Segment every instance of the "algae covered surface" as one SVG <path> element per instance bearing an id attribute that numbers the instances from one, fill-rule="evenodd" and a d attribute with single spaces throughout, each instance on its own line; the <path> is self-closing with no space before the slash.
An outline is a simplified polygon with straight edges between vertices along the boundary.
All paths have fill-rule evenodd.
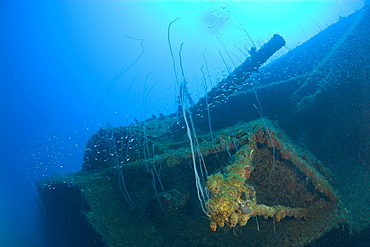
<path id="1" fill-rule="evenodd" d="M 209 246 L 236 246 L 247 243 L 251 246 L 301 246 L 316 239 L 331 229 L 345 222 L 346 213 L 324 175 L 315 169 L 323 166 L 307 150 L 303 151 L 288 140 L 281 130 L 265 119 L 237 125 L 224 130 L 216 131 L 214 144 L 212 144 L 210 134 L 198 135 L 204 144 L 200 145 L 209 174 L 205 182 L 209 191 L 209 197 L 206 203 L 207 213 L 202 212 L 195 184 L 194 172 L 191 168 L 191 156 L 187 148 L 149 159 L 145 162 L 134 162 L 129 165 L 116 168 L 107 167 L 82 171 L 78 173 L 56 178 L 48 178 L 39 182 L 39 189 L 44 188 L 52 183 L 56 190 L 66 186 L 71 187 L 81 196 L 75 198 L 84 202 L 76 204 L 93 232 L 108 246 L 181 246 L 185 245 L 200 246 L 205 243 Z M 125 185 L 132 205 L 120 188 L 121 181 L 117 178 L 120 173 L 124 176 Z M 150 172 L 154 170 L 160 172 L 160 187 L 159 176 Z M 168 158 L 174 155 L 180 158 L 175 160 Z M 100 142 L 98 136 L 93 136 L 94 141 Z M 44 209 L 48 210 L 47 201 Z M 266 122 L 270 127 L 267 131 Z"/>

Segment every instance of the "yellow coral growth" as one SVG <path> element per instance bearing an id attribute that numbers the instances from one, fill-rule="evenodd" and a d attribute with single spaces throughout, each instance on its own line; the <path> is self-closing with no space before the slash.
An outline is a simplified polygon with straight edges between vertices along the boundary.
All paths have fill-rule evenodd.
<path id="1" fill-rule="evenodd" d="M 272 207 L 257 203 L 256 193 L 253 187 L 247 184 L 246 181 L 249 177 L 253 169 L 251 162 L 253 158 L 253 149 L 251 144 L 243 146 L 234 157 L 234 163 L 225 168 L 226 172 L 225 174 L 218 173 L 208 177 L 207 188 L 210 192 L 210 198 L 207 202 L 208 215 L 211 221 L 210 228 L 215 232 L 218 226 L 222 227 L 226 224 L 234 228 L 238 223 L 242 226 L 246 225 L 249 219 L 253 216 L 261 215 L 265 218 L 274 217 L 278 222 L 287 216 L 289 216 L 297 218 L 305 216 L 307 210 L 303 208 L 294 208 L 277 205 Z"/>

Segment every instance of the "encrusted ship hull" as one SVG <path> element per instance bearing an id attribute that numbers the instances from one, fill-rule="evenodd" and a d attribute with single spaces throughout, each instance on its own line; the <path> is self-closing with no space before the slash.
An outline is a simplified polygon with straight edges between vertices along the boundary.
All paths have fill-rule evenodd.
<path id="1" fill-rule="evenodd" d="M 370 65 L 370 47 L 369 7 L 361 10 L 337 23 L 275 62 L 263 68 L 249 79 L 260 83 L 256 88 L 246 87 L 238 93 L 223 95 L 222 102 L 213 94 L 220 90 L 213 90 L 207 100 L 201 99 L 183 120 L 168 115 L 123 127 L 111 127 L 97 131 L 87 143 L 82 170 L 73 174 L 43 178 L 37 183 L 48 241 L 59 246 L 243 246 L 306 246 L 327 233 L 349 228 L 360 231 L 368 227 L 369 218 L 366 192 L 356 203 L 349 200 L 351 192 L 359 194 L 364 185 L 353 183 L 347 188 L 335 181 L 331 172 L 311 153 L 309 149 L 317 156 L 330 160 L 324 150 L 333 149 L 339 157 L 351 155 L 366 163 L 370 158 L 367 149 L 370 139 L 367 122 L 360 120 L 368 118 Z M 287 136 L 301 139 L 300 133 L 306 133 L 307 137 L 298 145 Z M 186 120 L 193 121 L 192 131 L 189 138 L 189 127 Z M 344 116 L 354 117 L 357 121 L 342 121 Z M 227 88 L 235 90 L 241 83 L 237 82 Z M 359 97 L 354 98 L 347 94 L 350 90 Z M 243 81 L 252 74 L 247 71 L 243 76 Z M 326 41 L 317 46 L 320 37 Z M 212 102 L 212 107 L 206 106 L 205 102 Z M 264 114 L 257 110 L 263 106 Z M 352 135 L 347 134 L 355 129 Z"/>
<path id="2" fill-rule="evenodd" d="M 310 152 L 294 145 L 275 124 L 265 119 L 239 124 L 226 129 L 215 131 L 213 144 L 209 133 L 198 136 L 203 160 L 209 173 L 208 186 L 210 191 L 208 217 L 202 210 L 197 193 L 195 176 L 192 167 L 192 154 L 186 142 L 164 142 L 165 135 L 159 125 L 168 124 L 172 119 L 148 121 L 145 125 L 147 129 L 148 147 L 158 146 L 158 150 L 169 151 L 154 153 L 150 152 L 147 159 L 138 159 L 127 165 L 117 168 L 110 167 L 109 157 L 102 153 L 100 167 L 90 166 L 89 157 L 85 157 L 84 171 L 65 176 L 45 178 L 37 183 L 45 212 L 55 214 L 64 219 L 72 217 L 70 220 L 80 219 L 82 223 L 108 246 L 215 246 L 302 246 L 316 239 L 328 231 L 346 222 L 346 213 L 328 180 L 330 174 Z M 112 128 L 106 131 L 100 131 L 91 137 L 88 148 L 98 150 L 108 148 L 110 142 L 125 139 L 127 128 Z M 231 214 L 240 211 L 239 205 L 245 202 L 253 213 L 248 223 L 239 221 L 232 225 Z M 242 158 L 247 163 L 242 165 L 241 183 L 231 183 L 230 174 L 231 159 L 239 163 Z M 246 185 L 254 190 L 255 199 L 250 203 L 240 189 L 237 195 L 226 192 Z M 222 200 L 216 198 L 219 195 L 230 198 L 232 203 L 239 201 L 235 208 L 223 209 Z M 210 174 L 217 174 L 227 180 L 228 187 L 222 187 L 220 180 L 213 184 L 215 175 Z M 130 131 L 137 134 L 131 138 L 139 138 L 144 126 L 139 125 Z M 215 215 L 223 213 L 224 217 L 220 221 Z M 115 138 L 108 138 L 107 132 L 114 133 Z M 122 188 L 123 181 L 118 179 L 122 174 L 126 187 Z M 217 230 L 208 225 L 218 224 Z M 78 216 L 68 216 L 74 211 Z M 215 193 L 215 187 L 219 187 L 219 193 Z M 240 220 L 243 213 L 238 213 Z M 117 151 L 122 147 L 116 145 Z M 64 227 L 68 228 L 68 221 Z"/>

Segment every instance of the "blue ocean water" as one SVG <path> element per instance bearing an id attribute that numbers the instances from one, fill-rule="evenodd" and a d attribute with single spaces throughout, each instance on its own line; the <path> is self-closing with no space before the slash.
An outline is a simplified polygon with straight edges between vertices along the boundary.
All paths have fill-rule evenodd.
<path id="1" fill-rule="evenodd" d="M 38 198 L 35 183 L 38 179 L 55 173 L 66 174 L 80 170 L 85 144 L 90 135 L 102 126 L 109 124 L 113 126 L 124 125 L 149 118 L 153 115 L 174 113 L 177 109 L 174 73 L 167 39 L 168 23 L 180 17 L 171 27 L 171 42 L 177 56 L 182 43 L 182 60 L 191 96 L 196 100 L 243 60 L 243 54 L 253 46 L 260 46 L 275 33 L 279 33 L 287 40 L 287 45 L 275 58 L 302 43 L 334 22 L 363 7 L 364 1 L 288 1 L 284 2 L 248 1 L 189 1 L 182 2 L 160 1 L 35 1 L 31 2 L 13 1 L 3 1 L 0 5 L 1 56 L 0 81 L 0 162 L 2 171 L 0 177 L 0 246 L 43 246 L 39 223 Z M 207 85 L 200 83 L 202 65 L 208 61 L 210 79 Z"/>

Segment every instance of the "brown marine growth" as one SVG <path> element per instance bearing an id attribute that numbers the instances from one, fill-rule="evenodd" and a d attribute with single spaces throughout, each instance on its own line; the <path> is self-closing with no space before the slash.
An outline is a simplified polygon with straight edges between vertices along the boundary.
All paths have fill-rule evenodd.
<path id="1" fill-rule="evenodd" d="M 238 224 L 244 227 L 252 216 L 262 216 L 266 219 L 270 217 L 279 222 L 286 217 L 303 218 L 307 219 L 313 204 L 320 199 L 313 192 L 311 186 L 329 200 L 334 202 L 338 200 L 328 181 L 309 164 L 306 155 L 299 156 L 294 147 L 283 136 L 281 132 L 277 132 L 270 128 L 268 129 L 262 124 L 257 124 L 249 138 L 249 142 L 240 148 L 232 158 L 232 163 L 225 168 L 223 174 L 217 173 L 208 177 L 207 186 L 210 196 L 207 202 L 207 213 L 211 221 L 210 228 L 215 232 L 218 226 L 222 227 L 226 225 L 234 227 Z M 261 196 L 265 198 L 266 204 L 258 204 L 256 199 Z M 253 185 L 258 186 L 259 195 Z M 254 178 L 254 170 L 259 170 Z M 276 200 L 276 205 L 271 205 L 271 202 Z M 286 205 L 280 205 L 284 200 Z M 280 193 L 285 195 L 280 197 Z M 270 127 L 272 123 L 268 122 Z"/>

